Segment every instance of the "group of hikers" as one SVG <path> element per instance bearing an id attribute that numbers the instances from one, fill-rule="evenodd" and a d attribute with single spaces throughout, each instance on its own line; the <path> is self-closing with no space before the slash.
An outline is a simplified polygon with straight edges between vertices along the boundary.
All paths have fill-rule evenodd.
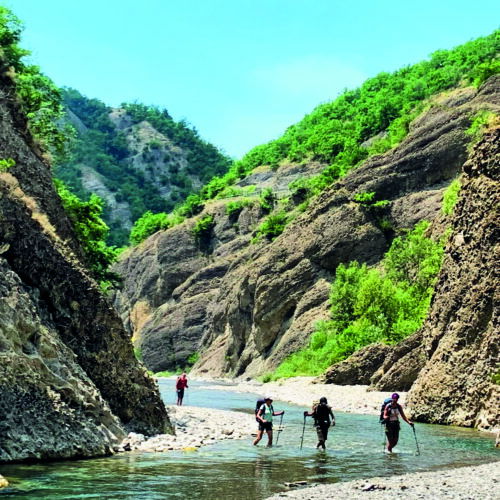
<path id="1" fill-rule="evenodd" d="M 380 423 L 385 426 L 386 444 L 386 449 L 390 454 L 399 441 L 400 424 L 399 416 L 413 428 L 414 424 L 406 416 L 402 407 L 399 403 L 399 394 L 393 393 L 391 397 L 384 400 L 381 408 Z M 329 428 L 335 425 L 335 417 L 326 397 L 322 397 L 313 403 L 311 411 L 304 411 L 304 430 L 307 417 L 313 417 L 318 439 L 316 447 L 325 450 Z M 257 445 L 261 440 L 265 431 L 268 438 L 267 447 L 273 447 L 273 417 L 281 415 L 281 422 L 285 411 L 275 411 L 272 404 L 274 400 L 270 395 L 258 400 L 255 410 L 256 421 L 258 422 L 258 433 L 252 445 Z M 177 406 L 183 405 L 184 391 L 188 388 L 187 375 L 184 373 L 176 379 Z"/>
<path id="2" fill-rule="evenodd" d="M 400 394 L 394 393 L 391 397 L 386 399 L 382 405 L 380 419 L 380 423 L 385 425 L 386 443 L 386 449 L 390 454 L 398 442 L 400 427 L 399 416 L 411 426 L 415 425 L 406 416 L 402 407 L 398 402 Z M 304 426 L 305 428 L 306 417 L 313 417 L 318 439 L 317 448 L 326 449 L 326 443 L 330 426 L 335 426 L 335 417 L 326 397 L 321 397 L 319 402 L 314 402 L 311 411 L 304 411 Z M 273 416 L 281 416 L 283 419 L 284 410 L 279 412 L 275 411 L 272 404 L 273 400 L 271 395 L 257 401 L 256 414 L 256 419 L 259 425 L 257 435 L 252 445 L 257 445 L 262 438 L 265 431 L 268 437 L 267 447 L 273 446 Z"/>

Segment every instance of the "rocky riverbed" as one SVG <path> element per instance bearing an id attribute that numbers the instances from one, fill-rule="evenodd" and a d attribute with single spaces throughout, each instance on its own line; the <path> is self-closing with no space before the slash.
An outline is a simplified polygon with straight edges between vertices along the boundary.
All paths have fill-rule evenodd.
<path id="1" fill-rule="evenodd" d="M 117 451 L 164 452 L 176 450 L 195 450 L 202 446 L 211 444 L 221 440 L 250 438 L 252 432 L 255 432 L 255 420 L 253 415 L 238 412 L 186 406 L 168 406 L 167 410 L 175 431 L 175 435 L 167 434 L 161 434 L 147 438 L 141 434 L 131 432 L 122 443 Z"/>
<path id="2" fill-rule="evenodd" d="M 277 494 L 269 498 L 274 500 L 284 498 L 312 500 L 330 498 L 368 499 L 383 499 L 399 497 L 407 499 L 421 499 L 430 498 L 434 499 L 475 500 L 498 500 L 500 496 L 500 462 L 495 462 L 490 464 L 428 472 L 413 473 L 388 477 L 378 477 L 341 483 L 317 486 Z"/>
<path id="3" fill-rule="evenodd" d="M 381 402 L 390 395 L 388 392 L 368 391 L 368 386 L 362 385 L 343 386 L 331 384 L 316 383 L 314 377 L 296 377 L 275 382 L 262 383 L 255 381 L 239 382 L 232 386 L 207 385 L 204 389 L 214 389 L 233 390 L 239 392 L 250 392 L 264 396 L 269 394 L 275 399 L 299 405 L 311 406 L 313 401 L 323 396 L 327 398 L 334 411 L 339 411 L 363 414 L 379 414 Z M 400 403 L 404 405 L 406 393 L 400 392 Z"/>

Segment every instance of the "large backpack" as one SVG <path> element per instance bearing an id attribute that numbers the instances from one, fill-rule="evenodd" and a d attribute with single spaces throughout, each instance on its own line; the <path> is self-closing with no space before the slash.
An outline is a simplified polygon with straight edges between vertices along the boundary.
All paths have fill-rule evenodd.
<path id="1" fill-rule="evenodd" d="M 259 398 L 256 403 L 255 412 L 255 417 L 257 417 L 259 410 L 265 403 L 265 399 L 261 398 Z M 257 418 L 255 419 L 257 420 L 255 421 L 260 422 Z"/>
<path id="2" fill-rule="evenodd" d="M 316 424 L 327 421 L 330 422 L 330 411 L 328 405 L 326 404 L 319 403 L 319 404 L 315 406 L 313 415 Z"/>
<path id="3" fill-rule="evenodd" d="M 391 404 L 392 400 L 390 397 L 385 399 L 381 406 L 379 420 L 380 424 L 385 425 L 387 422 L 385 418 L 384 420 L 384 415 L 385 409 L 387 405 Z M 399 409 L 401 408 L 399 404 L 397 404 L 397 408 Z"/>

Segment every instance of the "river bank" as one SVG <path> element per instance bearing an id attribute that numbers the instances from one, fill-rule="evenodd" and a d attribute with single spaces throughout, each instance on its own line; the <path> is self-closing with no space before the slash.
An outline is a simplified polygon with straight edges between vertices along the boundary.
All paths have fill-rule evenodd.
<path id="1" fill-rule="evenodd" d="M 176 450 L 193 451 L 205 445 L 209 445 L 221 440 L 250 438 L 252 432 L 255 432 L 255 421 L 254 416 L 238 412 L 196 407 L 182 406 L 167 406 L 168 413 L 175 430 L 175 435 L 161 434 L 146 438 L 143 434 L 130 433 L 122 443 L 117 451 L 164 452 Z"/>
<path id="2" fill-rule="evenodd" d="M 500 479 L 499 474 L 500 462 L 494 462 L 488 464 L 435 471 L 413 473 L 388 477 L 381 477 L 310 487 L 274 495 L 268 498 L 275 500 L 283 498 L 312 500 L 330 498 L 369 499 L 385 499 L 400 496 L 406 499 L 419 499 L 426 498 L 464 500 L 498 500 L 500 496 Z"/>
<path id="3" fill-rule="evenodd" d="M 379 414 L 382 401 L 390 395 L 388 392 L 368 391 L 368 386 L 359 385 L 345 386 L 315 383 L 315 377 L 295 377 L 274 382 L 262 383 L 255 381 L 237 382 L 230 385 L 217 385 L 217 380 L 214 385 L 208 385 L 203 389 L 229 390 L 238 392 L 253 393 L 263 396 L 270 395 L 275 399 L 303 406 L 311 406 L 313 401 L 325 396 L 334 411 L 363 414 Z M 404 406 L 406 393 L 400 392 L 400 403 Z"/>

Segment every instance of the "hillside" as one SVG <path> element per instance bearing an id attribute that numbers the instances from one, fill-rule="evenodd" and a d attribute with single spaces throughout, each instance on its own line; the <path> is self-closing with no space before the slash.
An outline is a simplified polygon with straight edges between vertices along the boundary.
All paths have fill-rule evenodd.
<path id="1" fill-rule="evenodd" d="M 500 111 L 500 79 L 490 75 L 498 71 L 495 55 L 499 53 L 498 32 L 453 50 L 435 53 L 430 61 L 366 82 L 360 90 L 350 92 L 330 104 L 321 106 L 299 124 L 290 128 L 282 139 L 255 149 L 233 166 L 226 176 L 211 181 L 190 204 L 191 216 L 161 221 L 165 230 L 157 232 L 125 254 L 115 269 L 125 277 L 123 289 L 116 294 L 115 303 L 148 367 L 155 371 L 184 366 L 199 356 L 192 370 L 203 375 L 257 376 L 278 373 L 285 367 L 297 375 L 310 360 L 321 359 L 325 371 L 330 360 L 339 361 L 372 342 L 411 344 L 411 334 L 423 326 L 438 275 L 453 210 L 442 206 L 470 154 L 472 144 Z M 330 298 L 345 267 L 357 262 L 360 291 L 364 306 L 354 301 L 339 317 Z M 412 238 L 435 253 L 431 274 L 428 262 L 403 253 Z M 421 88 L 419 99 L 397 99 L 407 88 Z M 279 182 L 294 172 L 299 174 L 289 186 Z M 495 369 L 494 355 L 481 377 Z M 420 371 L 421 365 L 406 380 L 411 386 Z M 377 288 L 392 297 L 389 308 Z M 455 418 L 454 422 L 469 426 L 473 420 Z M 421 83 L 415 87 L 414 74 L 421 74 Z M 392 255 L 392 268 L 387 263 L 388 255 Z M 268 154 L 279 151 L 274 161 Z M 304 144 L 301 154 L 294 147 Z M 421 285 L 420 297 L 414 292 Z"/>
<path id="2" fill-rule="evenodd" d="M 201 139 L 196 130 L 183 121 L 175 122 L 167 111 L 138 104 L 124 104 L 118 109 L 110 108 L 97 99 L 89 99 L 74 89 L 62 89 L 62 96 L 66 114 L 64 121 L 74 127 L 76 134 L 66 158 L 56 163 L 54 171 L 56 176 L 61 179 L 82 198 L 88 197 L 89 193 L 95 193 L 107 202 L 104 217 L 110 228 L 109 244 L 123 245 L 128 243 L 128 234 L 133 223 L 148 210 L 154 213 L 172 210 L 174 206 L 180 203 L 193 191 L 198 189 L 214 176 L 224 174 L 232 162 L 214 146 Z"/>

